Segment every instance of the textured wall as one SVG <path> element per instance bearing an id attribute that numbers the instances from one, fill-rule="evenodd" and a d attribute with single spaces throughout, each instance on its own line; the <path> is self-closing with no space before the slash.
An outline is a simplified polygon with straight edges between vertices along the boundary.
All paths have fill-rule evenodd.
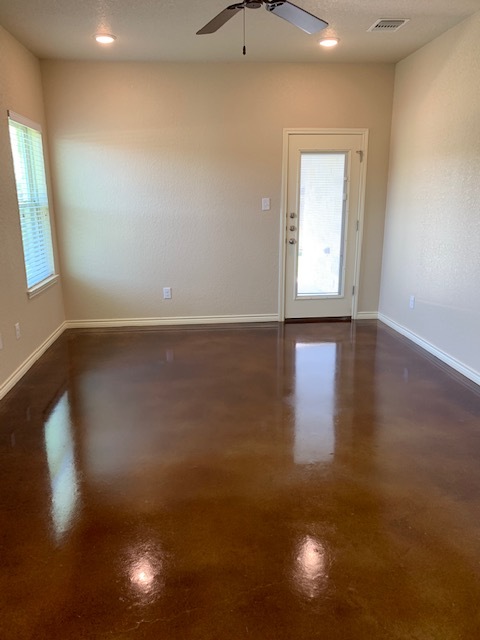
<path id="1" fill-rule="evenodd" d="M 480 374 L 480 179 L 480 14 L 477 14 L 397 65 L 392 133 L 392 144 L 380 312 L 474 371 Z M 409 310 L 409 295 L 416 295 L 415 310 Z"/>
<path id="2" fill-rule="evenodd" d="M 61 286 L 60 282 L 30 300 L 26 293 L 26 284 L 16 192 L 8 129 L 7 110 L 12 110 L 43 125 L 44 116 L 40 66 L 36 59 L 0 26 L 0 236 L 0 331 L 2 335 L 4 348 L 0 352 L 0 393 L 5 382 L 16 370 L 64 321 Z M 21 326 L 21 340 L 16 340 L 14 326 L 19 321 Z M 52 208 L 52 225 L 54 230 L 53 212 Z"/>
<path id="3" fill-rule="evenodd" d="M 67 316 L 68 320 L 181 316 L 272 314 L 278 313 L 278 253 L 282 164 L 282 135 L 284 127 L 369 127 L 370 137 L 364 249 L 359 304 L 359 311 L 376 311 L 378 302 L 394 69 L 389 65 L 195 64 L 81 63 L 46 61 L 42 65 L 53 168 Z M 268 214 L 260 211 L 262 195 L 272 197 L 272 209 Z M 173 300 L 162 301 L 162 286 L 173 287 Z"/>

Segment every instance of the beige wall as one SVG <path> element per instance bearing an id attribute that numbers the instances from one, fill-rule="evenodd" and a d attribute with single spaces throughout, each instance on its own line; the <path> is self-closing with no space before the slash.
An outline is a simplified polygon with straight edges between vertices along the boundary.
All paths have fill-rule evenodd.
<path id="1" fill-rule="evenodd" d="M 380 313 L 450 357 L 480 379 L 480 87 L 480 15 L 478 13 L 397 65 L 396 74 L 387 216 L 385 235 Z M 409 309 L 409 295 L 416 295 L 415 310 Z"/>
<path id="2" fill-rule="evenodd" d="M 4 348 L 0 352 L 0 397 L 7 391 L 13 374 L 51 335 L 64 321 L 61 284 L 56 284 L 29 301 L 26 292 L 26 284 L 18 209 L 8 129 L 7 110 L 12 110 L 44 125 L 44 115 L 40 67 L 38 60 L 0 27 L 0 237 L 0 329 Z M 21 328 L 21 340 L 16 340 L 14 326 L 19 321 Z M 54 224 L 52 207 L 52 224 Z"/>
<path id="3" fill-rule="evenodd" d="M 278 314 L 278 269 L 283 127 L 367 127 L 370 131 L 364 246 L 358 311 L 377 311 L 378 303 L 394 70 L 392 65 L 362 65 L 95 63 L 45 61 L 42 65 L 53 168 L 67 318 L 73 320 L 265 314 Z M 272 197 L 272 210 L 266 214 L 260 211 L 262 196 Z M 163 286 L 173 287 L 173 300 L 162 301 Z"/>

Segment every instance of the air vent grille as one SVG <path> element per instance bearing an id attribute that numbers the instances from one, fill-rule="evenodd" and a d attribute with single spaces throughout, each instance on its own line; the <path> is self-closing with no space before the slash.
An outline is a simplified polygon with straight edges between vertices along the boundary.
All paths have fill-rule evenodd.
<path id="1" fill-rule="evenodd" d="M 366 31 L 373 32 L 393 32 L 397 31 L 406 24 L 410 20 L 406 19 L 379 19 Z"/>

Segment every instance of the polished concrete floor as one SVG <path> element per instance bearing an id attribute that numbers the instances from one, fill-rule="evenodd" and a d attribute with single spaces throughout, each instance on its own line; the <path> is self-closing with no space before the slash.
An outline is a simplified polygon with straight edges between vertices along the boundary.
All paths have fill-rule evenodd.
<path id="1" fill-rule="evenodd" d="M 0 640 L 315 640 L 455 640 L 480 638 L 480 397 L 476 389 L 379 324 L 369 322 L 353 324 L 312 324 L 141 331 L 71 331 L 64 334 L 0 404 Z"/>

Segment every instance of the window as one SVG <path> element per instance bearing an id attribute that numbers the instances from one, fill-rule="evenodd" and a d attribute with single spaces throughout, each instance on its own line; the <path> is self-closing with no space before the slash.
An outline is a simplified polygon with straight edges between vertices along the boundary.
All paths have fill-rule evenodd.
<path id="1" fill-rule="evenodd" d="M 317 296 L 342 296 L 342 280 L 343 258 L 345 241 L 344 232 L 346 209 L 346 197 L 344 193 L 346 187 L 347 153 L 340 152 L 301 152 L 300 177 L 299 245 L 297 285 L 297 295 L 310 297 Z"/>
<path id="2" fill-rule="evenodd" d="M 32 295 L 56 280 L 55 273 L 48 201 L 46 182 L 41 130 L 40 126 L 16 114 L 9 112 L 9 127 L 20 219 L 28 293 Z"/>

